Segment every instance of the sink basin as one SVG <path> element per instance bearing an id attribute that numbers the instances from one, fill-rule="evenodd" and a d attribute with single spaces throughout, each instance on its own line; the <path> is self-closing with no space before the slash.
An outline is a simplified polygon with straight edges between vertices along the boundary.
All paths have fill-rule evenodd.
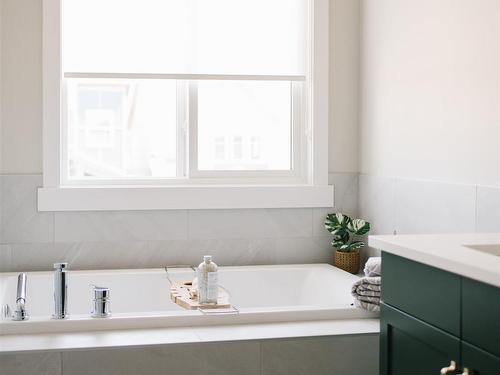
<path id="1" fill-rule="evenodd" d="M 500 256 L 500 244 L 491 244 L 487 245 L 465 245 L 465 247 L 475 250 L 491 254 L 496 256 Z"/>

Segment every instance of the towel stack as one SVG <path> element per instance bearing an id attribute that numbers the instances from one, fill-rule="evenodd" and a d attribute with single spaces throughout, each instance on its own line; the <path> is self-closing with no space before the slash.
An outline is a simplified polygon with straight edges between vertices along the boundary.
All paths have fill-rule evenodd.
<path id="1" fill-rule="evenodd" d="M 354 306 L 370 311 L 380 311 L 381 285 L 381 257 L 370 257 L 366 263 L 364 270 L 365 276 L 353 284 L 351 294 L 355 299 Z"/>

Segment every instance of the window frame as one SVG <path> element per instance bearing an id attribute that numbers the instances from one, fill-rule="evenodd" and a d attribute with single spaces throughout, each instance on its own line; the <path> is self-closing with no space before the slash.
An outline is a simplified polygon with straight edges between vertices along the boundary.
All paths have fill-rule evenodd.
<path id="1" fill-rule="evenodd" d="M 43 0 L 43 186 L 38 193 L 38 206 L 40 211 L 158 209 L 237 208 L 308 207 L 331 207 L 333 203 L 333 187 L 328 184 L 328 0 L 309 0 L 309 19 L 308 64 L 307 79 L 299 84 L 292 83 L 293 120 L 301 122 L 292 124 L 292 168 L 288 171 L 200 171 L 196 169 L 196 132 L 192 131 L 197 122 L 191 122 L 191 129 L 187 129 L 188 116 L 195 116 L 191 107 L 187 114 L 181 109 L 186 108 L 185 97 L 178 92 L 178 137 L 177 155 L 179 159 L 176 178 L 112 180 L 112 185 L 106 179 L 90 181 L 77 180 L 77 184 L 67 179 L 66 146 L 67 128 L 64 124 L 66 117 L 66 81 L 62 75 L 61 52 L 61 0 Z M 231 79 L 231 76 L 211 76 L 183 75 L 184 80 L 211 79 Z M 277 77 L 245 76 L 250 80 L 284 80 L 297 81 L 297 77 Z M 127 78 L 120 74 L 106 74 L 106 78 Z M 153 78 L 147 74 L 136 74 L 136 78 Z M 179 78 L 178 76 L 160 75 L 164 78 Z M 193 95 L 192 85 L 188 85 L 189 95 Z M 189 178 L 185 178 L 184 171 L 188 172 Z M 186 147 L 187 143 L 189 151 L 188 158 Z"/>

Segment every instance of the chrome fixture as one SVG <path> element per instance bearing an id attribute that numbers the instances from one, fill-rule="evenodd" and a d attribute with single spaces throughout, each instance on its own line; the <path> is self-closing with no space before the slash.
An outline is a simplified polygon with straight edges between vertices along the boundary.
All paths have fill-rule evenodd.
<path id="1" fill-rule="evenodd" d="M 10 312 L 10 308 L 8 304 L 3 304 L 1 307 L 0 317 L 3 319 L 8 319 L 12 317 Z"/>
<path id="2" fill-rule="evenodd" d="M 28 314 L 26 310 L 26 291 L 27 277 L 26 273 L 22 273 L 18 275 L 17 289 L 16 300 L 16 309 L 13 314 L 12 320 L 19 321 L 28 320 L 29 318 Z"/>
<path id="3" fill-rule="evenodd" d="M 67 263 L 55 263 L 54 266 L 55 271 L 54 272 L 54 313 L 52 316 L 53 319 L 65 319 L 67 316 L 67 280 L 66 271 Z"/>
<path id="4" fill-rule="evenodd" d="M 103 287 L 94 286 L 94 307 L 91 316 L 94 318 L 105 318 L 111 316 L 110 307 L 110 293 L 109 288 Z"/>

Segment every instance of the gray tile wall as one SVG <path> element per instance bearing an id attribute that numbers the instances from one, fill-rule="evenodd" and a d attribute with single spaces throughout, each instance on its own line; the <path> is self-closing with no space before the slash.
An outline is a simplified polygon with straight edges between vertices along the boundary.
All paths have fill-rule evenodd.
<path id="1" fill-rule="evenodd" d="M 324 230 L 323 221 L 327 212 L 342 211 L 352 215 L 357 215 L 358 178 L 357 174 L 331 174 L 329 182 L 335 185 L 336 207 L 321 209 L 273 209 L 130 211 L 100 212 L 36 212 L 36 190 L 42 183 L 42 175 L 0 175 L 0 271 L 43 270 L 51 269 L 53 262 L 68 261 L 72 269 L 160 267 L 175 264 L 197 264 L 205 253 L 214 254 L 217 263 L 224 265 L 331 262 L 332 256 L 329 234 Z"/>
<path id="2" fill-rule="evenodd" d="M 490 187 L 479 185 L 456 184 L 431 181 L 405 179 L 389 177 L 383 177 L 361 174 L 359 178 L 359 215 L 374 224 L 372 234 L 391 234 L 395 232 L 399 234 L 500 232 L 500 187 Z"/>
<path id="3" fill-rule="evenodd" d="M 0 355 L 0 366 L 2 375 L 89 375 L 154 375 L 158 374 L 181 375 L 201 374 L 208 375 L 296 375 L 378 375 L 378 335 L 362 335 L 336 336 L 312 338 L 211 343 L 97 350 Z"/>
<path id="4" fill-rule="evenodd" d="M 348 174 L 330 174 L 330 183 L 335 185 L 335 207 L 322 209 L 184 210 L 162 211 L 80 212 L 40 213 L 36 211 L 36 190 L 42 183 L 41 175 L 0 175 L 0 271 L 41 270 L 50 269 L 53 262 L 68 261 L 74 269 L 145 267 L 159 267 L 171 264 L 196 264 L 204 253 L 212 253 L 221 265 L 233 265 L 331 262 L 332 252 L 329 244 L 330 238 L 322 225 L 327 212 L 340 211 L 369 220 L 373 226 L 372 234 L 409 233 L 500 232 L 500 187 L 455 184 L 364 175 Z M 376 253 L 369 249 L 364 256 Z"/>

